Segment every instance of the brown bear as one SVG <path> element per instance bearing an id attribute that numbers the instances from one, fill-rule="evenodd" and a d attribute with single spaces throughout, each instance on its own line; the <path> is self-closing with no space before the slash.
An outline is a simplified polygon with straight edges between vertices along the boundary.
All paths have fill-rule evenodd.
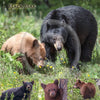
<path id="1" fill-rule="evenodd" d="M 41 84 L 42 88 L 44 89 L 45 95 L 45 100 L 62 100 L 63 89 L 62 91 L 62 89 L 58 87 L 58 80 L 55 80 L 54 83 L 50 83 L 46 85 L 42 83 Z"/>
<path id="2" fill-rule="evenodd" d="M 8 39 L 2 46 L 1 50 L 4 51 L 8 52 L 12 55 L 14 55 L 16 53 L 20 53 L 24 54 L 24 57 L 19 57 L 18 60 L 19 60 L 23 63 L 22 64 L 26 65 L 25 67 L 29 73 L 33 72 L 33 64 L 37 65 L 38 66 L 42 66 L 40 67 L 44 66 L 44 62 L 46 54 L 45 48 L 43 43 L 39 43 L 41 42 L 39 41 L 29 33 L 25 32 L 21 32 L 17 34 Z"/>
<path id="3" fill-rule="evenodd" d="M 80 92 L 84 99 L 89 99 L 94 98 L 96 91 L 96 90 L 95 86 L 91 83 L 90 82 L 86 83 L 79 80 L 77 80 L 74 86 L 74 88 L 79 88 L 80 90 Z"/>

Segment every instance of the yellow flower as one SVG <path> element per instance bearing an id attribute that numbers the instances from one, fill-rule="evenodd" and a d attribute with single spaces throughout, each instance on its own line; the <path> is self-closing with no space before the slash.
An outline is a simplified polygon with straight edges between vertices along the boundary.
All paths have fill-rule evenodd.
<path id="1" fill-rule="evenodd" d="M 62 72 L 58 72 L 61 74 L 62 74 Z"/>
<path id="2" fill-rule="evenodd" d="M 89 77 L 90 77 L 89 73 L 88 76 Z"/>
<path id="3" fill-rule="evenodd" d="M 45 65 L 48 67 L 49 67 L 49 65 Z"/>
<path id="4" fill-rule="evenodd" d="M 53 68 L 53 66 L 50 66 L 50 68 Z"/>
<path id="5" fill-rule="evenodd" d="M 0 85 L 3 86 L 3 84 Z"/>
<path id="6" fill-rule="evenodd" d="M 74 69 L 74 66 L 71 67 Z"/>
<path id="7" fill-rule="evenodd" d="M 15 74 L 16 74 L 16 72 L 12 72 Z"/>
<path id="8" fill-rule="evenodd" d="M 45 57 L 45 60 L 47 60 L 47 57 Z"/>
<path id="9" fill-rule="evenodd" d="M 38 67 L 41 68 L 41 66 Z"/>
<path id="10" fill-rule="evenodd" d="M 60 60 L 63 60 L 63 58 L 60 58 Z"/>
<path id="11" fill-rule="evenodd" d="M 17 79 L 17 77 L 14 78 Z"/>
<path id="12" fill-rule="evenodd" d="M 65 64 L 67 62 L 64 61 L 63 63 Z"/>

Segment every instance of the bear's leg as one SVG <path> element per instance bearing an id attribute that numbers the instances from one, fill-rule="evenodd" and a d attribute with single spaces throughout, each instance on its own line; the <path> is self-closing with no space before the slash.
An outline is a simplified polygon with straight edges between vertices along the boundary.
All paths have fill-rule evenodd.
<path id="1" fill-rule="evenodd" d="M 71 62 L 72 63 L 74 59 L 74 55 L 75 55 L 73 43 L 69 37 L 68 39 L 64 46 L 65 49 L 68 57 L 69 63 L 71 66 Z"/>
<path id="2" fill-rule="evenodd" d="M 50 46 L 49 46 L 45 44 L 46 51 L 46 55 L 47 59 L 52 60 L 50 61 L 55 62 L 57 53 L 54 47 Z"/>
<path id="3" fill-rule="evenodd" d="M 68 58 L 68 59 L 70 66 L 73 61 L 74 59 L 74 51 L 72 49 L 68 48 L 67 47 L 66 51 Z"/>
<path id="4" fill-rule="evenodd" d="M 98 35 L 94 34 L 91 33 L 87 38 L 84 43 L 85 44 L 81 45 L 81 56 L 80 60 L 83 62 L 86 62 L 91 61 L 92 52 L 94 47 L 97 36 Z"/>

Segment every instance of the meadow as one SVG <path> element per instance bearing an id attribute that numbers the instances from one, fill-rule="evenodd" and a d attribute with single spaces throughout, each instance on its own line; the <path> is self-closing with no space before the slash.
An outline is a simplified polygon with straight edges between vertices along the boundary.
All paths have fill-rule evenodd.
<path id="1" fill-rule="evenodd" d="M 40 85 L 41 83 L 45 83 L 46 84 L 52 82 L 56 79 L 68 79 L 68 83 L 67 88 L 68 88 L 67 95 L 68 100 L 83 100 L 78 89 L 74 89 L 73 86 L 76 80 L 76 79 L 80 79 L 83 81 L 87 82 L 91 82 L 95 84 L 96 88 L 96 94 L 94 99 L 90 99 L 93 100 L 100 100 L 100 90 L 99 90 L 95 80 L 96 79 L 100 78 L 100 14 L 96 12 L 98 11 L 94 9 L 92 11 L 97 21 L 98 25 L 98 35 L 97 39 L 93 53 L 91 62 L 85 63 L 79 62 L 82 63 L 82 66 L 80 66 L 80 70 L 77 70 L 77 69 L 72 72 L 70 72 L 70 70 L 67 57 L 64 50 L 63 49 L 59 55 L 58 53 L 57 59 L 58 60 L 54 63 L 49 62 L 44 68 L 37 68 L 37 65 L 34 69 L 35 72 L 33 74 L 29 75 L 23 74 L 19 74 L 17 70 L 22 69 L 22 64 L 18 61 L 16 61 L 16 59 L 19 55 L 17 54 L 13 56 L 12 57 L 9 53 L 5 53 L 1 51 L 0 52 L 0 96 L 2 92 L 6 90 L 14 87 L 18 87 L 22 85 L 22 81 L 30 81 L 34 80 L 35 81 L 35 85 L 34 83 L 33 88 L 31 96 L 31 100 L 44 100 L 44 94 L 43 90 Z M 17 33 L 25 31 L 26 32 L 28 32 L 32 34 L 37 38 L 40 39 L 40 30 L 43 19 L 42 17 L 41 19 L 41 13 L 39 17 L 37 17 L 34 12 L 34 15 L 31 11 L 29 14 L 26 14 L 22 11 L 20 15 L 17 15 L 12 12 L 13 13 L 9 13 L 9 12 L 5 10 L 5 13 L 1 13 L 1 10 L 0 13 L 0 49 L 5 40 Z"/>

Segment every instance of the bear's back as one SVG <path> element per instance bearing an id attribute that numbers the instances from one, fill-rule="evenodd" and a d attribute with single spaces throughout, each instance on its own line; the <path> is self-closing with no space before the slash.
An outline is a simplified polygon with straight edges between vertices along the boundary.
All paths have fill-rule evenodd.
<path id="1" fill-rule="evenodd" d="M 91 12 L 81 7 L 72 5 L 71 6 L 67 6 L 60 8 L 57 9 L 52 11 L 49 13 L 48 14 L 45 18 L 42 25 L 41 32 L 41 37 L 43 37 L 43 34 L 46 34 L 46 32 L 44 32 L 45 28 L 45 24 L 48 19 L 55 19 L 59 21 L 62 21 L 60 20 L 65 19 L 67 25 L 68 23 L 75 31 L 77 33 L 80 40 L 81 44 L 83 44 L 85 39 L 86 39 L 87 36 L 89 36 L 89 34 L 95 34 L 93 35 L 97 34 L 97 23 L 94 17 Z M 42 38 L 41 39 L 43 42 Z"/>
<path id="2" fill-rule="evenodd" d="M 20 33 L 19 33 L 13 36 L 6 41 L 2 46 L 1 50 L 9 52 L 13 55 L 13 54 L 21 52 L 22 46 L 23 48 L 23 50 L 25 50 L 25 45 L 27 44 L 25 43 L 29 44 L 27 43 L 32 44 L 34 39 L 36 38 L 34 37 L 30 34 L 26 32 L 22 32 Z M 26 46 L 26 47 L 29 46 L 29 45 Z M 24 52 L 26 51 L 24 51 L 22 51 Z"/>
<path id="3" fill-rule="evenodd" d="M 2 93 L 1 100 L 4 100 L 7 94 L 7 100 L 10 100 L 10 96 L 13 95 L 15 95 L 16 92 L 18 95 L 18 91 L 21 90 L 21 87 L 16 87 L 18 88 L 12 88 L 7 90 Z"/>
<path id="4" fill-rule="evenodd" d="M 93 98 L 95 94 L 96 90 L 94 85 L 91 83 L 87 83 L 83 84 L 83 85 L 80 90 L 81 94 L 82 94 L 84 99 L 91 98 Z"/>
<path id="5" fill-rule="evenodd" d="M 46 16 L 45 20 L 52 18 L 53 19 L 52 15 L 53 17 L 53 14 L 55 18 L 54 19 L 60 20 L 62 15 L 65 15 L 67 19 L 68 20 L 70 25 L 73 27 L 76 27 L 72 25 L 75 24 L 75 25 L 78 24 L 79 26 L 83 24 L 82 23 L 89 26 L 90 24 L 91 26 L 91 23 L 95 25 L 96 27 L 97 25 L 95 24 L 97 24 L 95 19 L 91 12 L 83 8 L 78 6 L 70 5 L 71 6 L 67 6 L 60 8 L 59 8 L 50 12 L 49 14 L 48 12 L 47 18 Z"/>

